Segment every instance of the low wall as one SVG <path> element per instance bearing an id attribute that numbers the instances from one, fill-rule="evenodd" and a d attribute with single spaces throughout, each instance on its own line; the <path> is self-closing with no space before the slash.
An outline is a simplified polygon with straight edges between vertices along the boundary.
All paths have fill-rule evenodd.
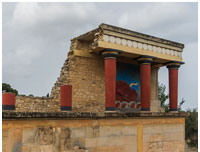
<path id="1" fill-rule="evenodd" d="M 18 118 L 6 119 L 4 114 L 2 130 L 3 137 L 2 141 L 3 147 L 3 152 L 69 152 L 133 152 L 158 152 L 162 151 L 167 152 L 177 151 L 182 152 L 184 151 L 185 119 L 181 117 L 134 117 L 126 115 L 124 118 L 116 116 L 118 114 L 113 114 L 93 117 L 92 114 L 87 113 L 88 118 L 82 118 L 83 114 L 77 114 L 73 118 L 73 113 L 57 118 L 37 118 L 32 119 L 30 118 L 25 120 L 23 117 Z"/>
<path id="2" fill-rule="evenodd" d="M 51 99 L 53 98 L 41 97 L 37 97 L 21 96 L 16 96 L 16 100 L 15 109 L 16 112 L 59 112 L 60 110 L 60 102 L 58 102 Z"/>

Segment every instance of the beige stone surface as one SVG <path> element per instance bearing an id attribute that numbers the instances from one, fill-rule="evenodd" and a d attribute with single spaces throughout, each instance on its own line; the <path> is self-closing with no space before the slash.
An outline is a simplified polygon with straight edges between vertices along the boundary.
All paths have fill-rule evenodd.
<path id="1" fill-rule="evenodd" d="M 122 152 L 137 152 L 138 148 L 137 146 L 142 144 L 138 144 L 137 141 L 143 142 L 143 152 L 170 152 L 175 151 L 180 152 L 184 151 L 184 118 L 150 118 L 142 118 L 140 119 L 136 118 L 134 119 L 112 119 L 90 120 L 43 120 L 17 120 L 7 121 L 3 120 L 2 141 L 3 148 L 3 152 L 17 152 L 21 148 L 21 152 L 92 152 L 100 152 L 98 151 L 115 152 L 117 151 Z M 144 140 L 138 140 L 138 126 L 142 126 L 143 130 L 142 139 Z"/>
<path id="2" fill-rule="evenodd" d="M 22 142 L 24 145 L 29 144 L 33 144 L 35 142 L 37 134 L 37 128 L 24 128 L 22 131 Z"/>
<path id="3" fill-rule="evenodd" d="M 144 152 L 158 152 L 162 151 L 167 152 L 175 151 L 179 152 L 184 151 L 184 143 L 185 145 L 184 136 L 184 125 L 182 124 L 160 124 L 155 125 L 144 125 L 143 128 L 143 148 Z"/>

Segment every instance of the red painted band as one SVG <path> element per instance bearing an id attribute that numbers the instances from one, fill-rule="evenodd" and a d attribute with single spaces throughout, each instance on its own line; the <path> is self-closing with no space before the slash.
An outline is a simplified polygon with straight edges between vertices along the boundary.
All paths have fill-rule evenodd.
<path id="1" fill-rule="evenodd" d="M 72 105 L 72 86 L 70 85 L 62 85 L 64 86 L 60 86 L 60 105 L 63 106 L 71 107 Z"/>
<path id="2" fill-rule="evenodd" d="M 170 69 L 169 67 L 169 103 L 170 109 L 176 109 L 178 108 L 178 104 L 176 103 L 178 103 L 177 99 L 178 101 L 178 69 Z"/>
<path id="3" fill-rule="evenodd" d="M 151 65 L 149 64 L 141 64 L 140 67 L 140 83 L 141 83 L 140 85 L 141 89 L 140 87 L 141 91 L 140 89 L 141 93 L 140 91 L 141 95 L 141 109 L 147 108 L 145 109 L 150 109 L 150 91 L 151 75 L 150 77 L 151 73 Z"/>
<path id="4" fill-rule="evenodd" d="M 15 104 L 16 98 L 15 100 L 16 94 L 14 93 L 2 93 L 2 105 L 15 105 Z"/>
<path id="5" fill-rule="evenodd" d="M 105 58 L 105 93 L 106 107 L 115 107 L 116 91 L 116 59 L 114 58 Z"/>

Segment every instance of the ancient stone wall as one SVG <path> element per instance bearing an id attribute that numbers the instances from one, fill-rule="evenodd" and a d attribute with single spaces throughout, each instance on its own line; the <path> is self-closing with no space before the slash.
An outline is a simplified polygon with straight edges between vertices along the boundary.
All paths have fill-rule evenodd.
<path id="1" fill-rule="evenodd" d="M 42 97 L 38 97 L 22 96 L 16 96 L 16 98 L 15 111 L 20 112 L 56 112 L 60 111 L 60 102 L 58 102 L 54 100 L 51 99 L 53 98 Z"/>
<path id="2" fill-rule="evenodd" d="M 107 118 L 105 119 L 74 119 L 48 120 L 40 119 L 29 121 L 31 120 L 3 120 L 2 133 L 3 134 L 2 138 L 3 152 L 67 152 L 115 152 L 157 152 L 155 151 L 173 152 L 177 151 L 182 152 L 184 151 L 184 118 L 122 118 L 124 119 L 116 118 Z"/>
<path id="3" fill-rule="evenodd" d="M 88 111 L 93 112 L 104 111 L 105 109 L 105 88 L 104 67 L 104 61 L 103 59 L 99 59 L 82 57 L 75 57 L 72 62 L 73 62 L 72 66 L 73 70 L 70 71 L 70 78 L 72 86 L 72 107 L 73 111 Z"/>

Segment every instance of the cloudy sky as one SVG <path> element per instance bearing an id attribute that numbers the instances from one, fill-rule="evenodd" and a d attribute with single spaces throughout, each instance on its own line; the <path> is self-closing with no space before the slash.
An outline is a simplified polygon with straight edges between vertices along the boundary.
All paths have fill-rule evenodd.
<path id="1" fill-rule="evenodd" d="M 40 96 L 45 96 L 51 89 L 60 73 L 60 70 L 66 58 L 70 45 L 70 39 L 95 28 L 101 23 L 105 23 L 118 26 L 132 30 L 175 41 L 180 42 L 185 44 L 183 59 L 186 64 L 181 67 L 179 71 L 179 102 L 183 97 L 186 101 L 183 107 L 184 109 L 197 107 L 197 91 L 198 87 L 197 80 L 198 80 L 197 73 L 197 40 L 198 36 L 197 29 L 197 3 L 3 3 L 3 49 L 2 53 L 3 63 L 3 76 L 3 82 L 11 84 L 12 87 L 18 90 L 20 94 Z M 166 67 L 162 67 L 159 72 L 159 81 L 168 87 L 168 71 Z"/>

